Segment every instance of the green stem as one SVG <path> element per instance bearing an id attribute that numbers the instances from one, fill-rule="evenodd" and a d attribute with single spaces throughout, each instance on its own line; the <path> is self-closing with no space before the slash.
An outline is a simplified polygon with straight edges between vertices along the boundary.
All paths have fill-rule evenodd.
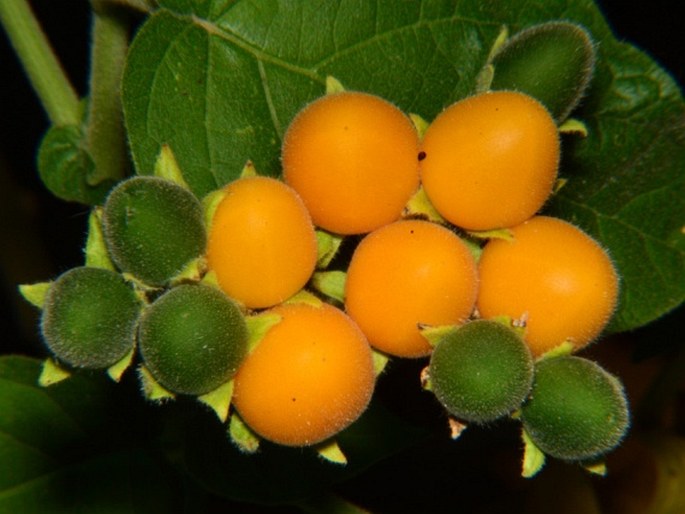
<path id="1" fill-rule="evenodd" d="M 32 12 L 27 0 L 0 0 L 0 20 L 24 68 L 52 123 L 56 125 L 74 125 L 80 123 L 80 117 L 79 98 L 61 66 L 37 20 Z"/>
<path id="2" fill-rule="evenodd" d="M 95 164 L 95 169 L 88 177 L 88 184 L 96 185 L 107 179 L 117 180 L 126 176 L 128 163 L 121 97 L 121 87 L 124 65 L 129 43 L 129 21 L 124 11 L 93 2 L 94 14 L 92 33 L 91 56 L 90 93 L 88 112 L 88 123 L 86 137 L 88 150 Z"/>

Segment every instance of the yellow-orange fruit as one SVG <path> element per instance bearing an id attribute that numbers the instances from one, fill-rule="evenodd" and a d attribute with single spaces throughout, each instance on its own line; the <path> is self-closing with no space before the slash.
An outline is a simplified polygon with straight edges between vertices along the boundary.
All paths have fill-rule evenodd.
<path id="1" fill-rule="evenodd" d="M 442 112 L 429 126 L 422 141 L 421 179 L 426 194 L 438 212 L 454 225 L 470 230 L 480 231 L 515 226 L 536 214 L 549 196 L 556 178 L 560 152 L 558 131 L 553 119 L 544 106 L 530 96 L 512 91 L 497 91 L 478 94 L 455 103 Z"/>
<path id="2" fill-rule="evenodd" d="M 375 380 L 371 350 L 364 336 L 351 319 L 338 309 L 328 304 L 315 306 L 305 303 L 293 303 L 275 307 L 268 312 L 282 316 L 278 323 L 271 327 L 239 369 L 235 379 L 233 402 L 244 422 L 261 437 L 280 444 L 292 446 L 306 446 L 315 444 L 331 437 L 357 419 L 366 408 L 373 392 Z"/>
<path id="3" fill-rule="evenodd" d="M 477 288 L 476 264 L 465 243 L 450 230 L 432 222 L 417 220 L 404 220 L 385 226 L 366 236 L 355 250 L 348 269 L 345 291 L 345 308 L 366 335 L 371 345 L 388 354 L 404 357 L 421 357 L 429 354 L 433 348 L 420 333 L 419 325 L 435 326 L 464 323 L 473 310 Z"/>
<path id="4" fill-rule="evenodd" d="M 619 287 L 618 276 L 608 255 L 600 245 L 581 230 L 568 222 L 552 217 L 538 216 L 512 229 L 513 240 L 493 239 L 486 244 L 479 261 L 480 282 L 477 307 L 481 317 L 488 318 L 504 315 L 525 322 L 524 338 L 534 355 L 538 356 L 569 340 L 576 349 L 582 348 L 597 337 L 607 324 L 616 306 Z"/>
<path id="5" fill-rule="evenodd" d="M 366 233 L 400 218 L 405 205 L 418 187 L 418 135 L 410 119 L 394 105 L 377 96 L 359 92 L 343 92 L 325 96 L 308 105 L 295 117 L 284 136 L 282 151 L 283 174 L 286 182 L 298 192 L 309 210 L 316 225 L 334 233 L 345 234 Z"/>
<path id="6" fill-rule="evenodd" d="M 263 308 L 275 305 L 285 300 L 300 290 L 309 279 L 315 267 L 317 255 L 317 244 L 314 228 L 306 208 L 294 190 L 276 179 L 264 177 L 250 177 L 236 180 L 226 186 L 225 195 L 216 209 L 211 222 L 206 258 L 209 269 L 215 273 L 221 289 L 228 295 L 250 308 Z"/>

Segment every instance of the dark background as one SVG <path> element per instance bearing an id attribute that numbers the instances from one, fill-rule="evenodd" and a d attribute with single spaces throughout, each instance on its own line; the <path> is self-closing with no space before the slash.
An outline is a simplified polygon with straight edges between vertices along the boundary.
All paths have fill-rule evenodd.
<path id="1" fill-rule="evenodd" d="M 81 250 L 88 213 L 87 208 L 55 199 L 44 188 L 38 179 L 34 160 L 40 139 L 48 126 L 48 121 L 5 37 L 0 35 L 0 224 L 0 354 L 10 352 L 41 356 L 42 348 L 38 337 L 36 311 L 20 298 L 16 291 L 16 284 L 44 281 L 82 262 Z M 491 494 L 493 481 L 497 490 L 515 496 L 523 484 L 508 477 L 517 475 L 505 453 L 518 435 L 506 429 L 469 433 L 464 444 L 447 447 L 440 441 L 432 441 L 390 459 L 342 487 L 341 492 L 371 507 L 381 502 L 392 512 L 421 511 L 421 502 L 431 502 L 432 487 L 454 488 L 460 479 L 461 501 Z M 645 51 L 670 72 L 681 85 L 685 82 L 685 35 L 680 17 L 673 10 L 675 2 L 664 0 L 645 2 L 618 0 L 604 0 L 599 3 L 617 37 L 632 43 Z M 81 96 L 87 92 L 88 42 L 90 23 L 88 2 L 84 0 L 32 0 L 32 4 L 67 72 Z M 681 306 L 679 310 L 630 335 L 630 348 L 648 348 L 642 352 L 648 361 L 652 341 L 678 342 L 684 310 Z M 393 408 L 415 418 L 417 413 L 408 413 L 417 395 L 415 387 L 402 389 L 409 382 L 404 375 L 416 377 L 416 364 L 408 363 L 395 370 L 393 379 L 384 382 L 379 393 L 388 398 Z M 501 476 L 493 477 L 479 459 L 480 447 L 502 448 Z M 542 480 L 553 480 L 558 472 L 562 483 L 567 477 L 563 469 L 552 467 Z M 654 367 L 626 368 L 626 373 L 650 373 Z M 416 463 L 407 477 L 397 477 L 397 470 L 405 469 L 408 463 Z M 426 454 L 439 455 L 446 452 L 454 452 L 453 458 L 427 459 Z M 608 353 L 624 342 L 615 340 L 605 348 Z M 425 400 L 422 414 L 435 415 L 431 405 L 425 406 Z M 378 498 L 379 490 L 389 493 Z M 237 512 L 249 512 L 245 506 Z"/>

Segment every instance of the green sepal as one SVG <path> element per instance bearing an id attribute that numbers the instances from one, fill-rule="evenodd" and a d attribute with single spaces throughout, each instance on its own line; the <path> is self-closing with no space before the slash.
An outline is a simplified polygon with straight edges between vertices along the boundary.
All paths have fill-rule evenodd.
<path id="1" fill-rule="evenodd" d="M 208 233 L 211 231 L 211 227 L 214 215 L 219 205 L 226 195 L 227 194 L 225 189 L 217 189 L 203 198 L 202 202 L 204 224 Z"/>
<path id="2" fill-rule="evenodd" d="M 346 90 L 342 83 L 336 78 L 332 76 L 327 76 L 325 83 L 325 94 L 330 95 L 328 94 L 333 94 L 340 93 L 346 91 Z"/>
<path id="3" fill-rule="evenodd" d="M 247 349 L 248 355 L 256 347 L 270 329 L 282 321 L 282 316 L 275 313 L 266 311 L 266 312 L 256 315 L 245 317 L 248 333 Z"/>
<path id="4" fill-rule="evenodd" d="M 345 292 L 346 272 L 339 270 L 335 270 L 333 271 L 320 271 L 313 274 L 310 284 L 315 290 L 343 304 L 345 300 Z"/>
<path id="5" fill-rule="evenodd" d="M 252 160 L 247 160 L 244 165 L 239 176 L 240 179 L 258 177 L 259 174 Z"/>
<path id="6" fill-rule="evenodd" d="M 510 242 L 514 240 L 513 232 L 508 228 L 502 228 L 500 229 L 496 229 L 484 231 L 468 231 L 469 236 L 478 239 L 482 240 L 487 239 L 501 239 Z"/>
<path id="7" fill-rule="evenodd" d="M 497 37 L 491 47 L 486 63 L 476 77 L 475 82 L 475 93 L 482 93 L 490 90 L 491 85 L 494 78 L 495 69 L 491 62 L 497 53 L 506 43 L 509 37 L 509 28 L 504 24 L 500 29 Z"/>
<path id="8" fill-rule="evenodd" d="M 207 267 L 206 260 L 203 255 L 188 262 L 182 270 L 176 275 L 170 279 L 170 283 L 172 286 L 187 282 L 198 282 L 205 275 Z"/>
<path id="9" fill-rule="evenodd" d="M 323 304 L 322 300 L 312 293 L 305 289 L 301 289 L 301 290 L 283 302 L 283 304 L 291 304 L 304 303 L 312 306 L 318 308 Z"/>
<path id="10" fill-rule="evenodd" d="M 116 268 L 111 259 L 105 242 L 102 224 L 102 215 L 103 211 L 102 207 L 96 207 L 91 210 L 88 223 L 88 233 L 84 252 L 85 256 L 85 266 L 105 269 L 116 272 Z"/>
<path id="11" fill-rule="evenodd" d="M 522 429 L 522 438 L 524 445 L 524 450 L 522 462 L 522 469 L 521 476 L 525 478 L 531 478 L 537 474 L 541 470 L 545 463 L 545 455 L 533 442 L 525 429 Z"/>
<path id="12" fill-rule="evenodd" d="M 227 419 L 233 393 L 234 384 L 234 380 L 229 380 L 214 390 L 197 397 L 198 401 L 206 405 L 212 409 L 219 418 L 221 422 L 225 422 Z"/>
<path id="13" fill-rule="evenodd" d="M 107 374 L 113 381 L 118 383 L 126 370 L 130 367 L 133 361 L 135 354 L 135 348 L 132 348 L 122 359 L 107 369 Z"/>
<path id="14" fill-rule="evenodd" d="M 348 461 L 346 457 L 335 440 L 328 440 L 316 447 L 316 451 L 321 458 L 332 463 L 342 465 L 346 465 Z"/>
<path id="15" fill-rule="evenodd" d="M 514 319 L 509 316 L 502 315 L 487 318 L 491 320 L 501 324 L 515 331 L 521 338 L 525 340 L 525 335 L 526 317 L 524 316 L 519 319 Z"/>
<path id="16" fill-rule="evenodd" d="M 141 365 L 138 369 L 138 373 L 143 394 L 145 398 L 154 402 L 159 403 L 166 401 L 175 399 L 175 395 L 163 387 L 155 380 L 145 366 Z"/>
<path id="17" fill-rule="evenodd" d="M 459 325 L 451 324 L 453 325 L 443 325 L 435 326 L 421 325 L 419 328 L 421 334 L 428 342 L 431 346 L 435 347 L 440 342 L 443 337 L 456 331 L 459 327 Z"/>
<path id="18" fill-rule="evenodd" d="M 606 461 L 601 460 L 595 462 L 587 463 L 583 464 L 583 468 L 590 473 L 595 475 L 602 476 L 606 476 L 607 472 L 607 468 Z"/>
<path id="19" fill-rule="evenodd" d="M 31 284 L 23 284 L 18 286 L 19 293 L 21 294 L 24 299 L 37 308 L 42 309 L 44 305 L 47 293 L 52 284 L 51 280 L 47 282 L 43 282 Z"/>
<path id="20" fill-rule="evenodd" d="M 417 132 L 419 139 L 423 139 L 423 137 L 430 124 L 429 122 L 419 115 L 415 113 L 410 113 L 409 117 Z"/>
<path id="21" fill-rule="evenodd" d="M 506 25 L 502 25 L 498 34 L 490 50 L 487 61 L 489 63 L 493 60 L 495 56 L 505 45 L 508 42 L 510 34 L 509 29 Z"/>
<path id="22" fill-rule="evenodd" d="M 371 350 L 374 374 L 378 378 L 384 370 L 390 359 L 388 355 L 372 348 Z"/>
<path id="23" fill-rule="evenodd" d="M 486 63 L 477 75 L 475 81 L 475 93 L 478 94 L 488 92 L 494 78 L 495 68 L 491 63 Z"/>
<path id="24" fill-rule="evenodd" d="M 558 178 L 555 182 L 552 189 L 552 195 L 556 194 L 568 183 L 568 179 L 562 178 Z"/>
<path id="25" fill-rule="evenodd" d="M 559 357 L 569 355 L 573 353 L 575 346 L 572 342 L 567 340 L 558 345 L 539 356 L 536 360 L 539 362 L 545 359 Z"/>
<path id="26" fill-rule="evenodd" d="M 52 358 L 47 358 L 44 362 L 38 380 L 38 384 L 43 387 L 47 387 L 60 382 L 68 378 L 72 375 L 71 371 L 61 366 Z"/>
<path id="27" fill-rule="evenodd" d="M 441 216 L 432 204 L 425 192 L 424 188 L 421 185 L 419 188 L 409 200 L 405 206 L 403 212 L 403 218 L 417 218 L 426 220 L 441 224 L 447 224 L 446 220 Z"/>
<path id="28" fill-rule="evenodd" d="M 200 283 L 221 290 L 216 274 L 213 270 L 209 270 L 201 277 Z"/>
<path id="29" fill-rule="evenodd" d="M 173 153 L 169 145 L 163 144 L 161 148 L 154 166 L 154 175 L 161 178 L 168 180 L 186 189 L 190 190 L 189 186 L 185 180 L 183 174 Z"/>
<path id="30" fill-rule="evenodd" d="M 583 121 L 573 118 L 569 118 L 559 125 L 558 129 L 560 133 L 565 134 L 571 134 L 579 136 L 584 138 L 588 136 L 588 130 L 587 126 Z"/>
<path id="31" fill-rule="evenodd" d="M 260 439 L 244 422 L 236 412 L 231 415 L 228 427 L 228 434 L 231 440 L 234 444 L 242 453 L 253 454 L 258 451 L 260 443 Z"/>
<path id="32" fill-rule="evenodd" d="M 330 263 L 337 254 L 344 239 L 344 236 L 328 232 L 318 228 L 315 232 L 317 243 L 317 258 L 316 267 L 319 269 L 326 269 Z"/>

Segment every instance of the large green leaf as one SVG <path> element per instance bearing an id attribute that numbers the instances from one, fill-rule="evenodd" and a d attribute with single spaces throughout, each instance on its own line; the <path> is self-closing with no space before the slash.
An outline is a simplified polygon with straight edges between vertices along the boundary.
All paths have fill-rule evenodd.
<path id="1" fill-rule="evenodd" d="M 166 513 L 175 512 L 172 489 L 151 453 L 138 448 L 140 441 L 127 438 L 126 422 L 115 415 L 112 384 L 78 375 L 46 389 L 36 385 L 41 366 L 38 361 L 18 356 L 0 357 L 0 502 L 0 513 L 15 514 L 87 514 Z"/>
<path id="2" fill-rule="evenodd" d="M 592 0 L 550 0 L 545 2 L 477 0 L 372 1 L 324 0 L 301 2 L 297 0 L 162 0 L 160 9 L 142 26 L 133 43 L 124 76 L 123 100 L 131 147 L 138 173 L 149 174 L 162 144 L 170 144 L 192 189 L 201 196 L 237 177 L 246 159 L 252 159 L 261 172 L 279 176 L 279 146 L 285 127 L 301 107 L 323 93 L 326 75 L 336 76 L 347 88 L 377 93 L 406 110 L 431 119 L 446 105 L 475 91 L 476 78 L 503 24 L 513 33 L 533 24 L 554 19 L 574 20 L 586 26 L 599 44 L 598 68 L 592 88 L 576 115 L 588 123 L 589 136 L 582 140 L 568 138 L 564 141 L 562 174 L 569 183 L 549 205 L 549 212 L 578 223 L 607 246 L 623 277 L 620 304 L 612 329 L 624 330 L 646 324 L 681 303 L 685 295 L 685 235 L 682 230 L 685 213 L 683 100 L 672 79 L 641 52 L 616 40 Z"/>

